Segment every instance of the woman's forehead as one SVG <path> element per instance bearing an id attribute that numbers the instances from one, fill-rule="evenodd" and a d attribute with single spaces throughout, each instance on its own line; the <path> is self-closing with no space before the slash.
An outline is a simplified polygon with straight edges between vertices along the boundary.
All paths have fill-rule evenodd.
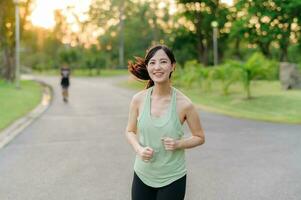
<path id="1" fill-rule="evenodd" d="M 164 59 L 169 59 L 169 58 L 165 52 L 163 52 L 165 51 L 161 49 L 157 51 L 151 59 L 151 60 L 154 59 L 159 59 L 157 60 Z"/>

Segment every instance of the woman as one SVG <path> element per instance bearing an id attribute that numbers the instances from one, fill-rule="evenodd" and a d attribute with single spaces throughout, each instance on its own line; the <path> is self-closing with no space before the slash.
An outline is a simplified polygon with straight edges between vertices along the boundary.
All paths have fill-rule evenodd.
<path id="1" fill-rule="evenodd" d="M 184 154 L 184 150 L 198 146 L 204 143 L 204 135 L 197 110 L 186 96 L 176 89 L 171 86 L 170 79 L 172 73 L 175 69 L 176 61 L 172 52 L 169 48 L 163 45 L 158 45 L 148 49 L 145 59 L 136 57 L 136 63 L 129 62 L 128 68 L 130 72 L 139 79 L 144 80 L 148 80 L 147 89 L 140 92 L 133 96 L 130 106 L 129 117 L 126 133 L 127 140 L 132 146 L 137 154 L 134 166 L 134 176 L 132 186 L 132 200 L 180 200 L 184 199 L 186 187 L 186 171 Z M 183 138 L 183 123 L 186 121 L 193 136 L 187 138 Z"/>
<path id="2" fill-rule="evenodd" d="M 68 98 L 69 94 L 68 95 L 68 90 L 70 83 L 69 79 L 70 75 L 70 69 L 67 65 L 63 65 L 63 67 L 61 69 L 61 82 L 62 92 L 63 100 L 64 102 L 68 102 Z"/>

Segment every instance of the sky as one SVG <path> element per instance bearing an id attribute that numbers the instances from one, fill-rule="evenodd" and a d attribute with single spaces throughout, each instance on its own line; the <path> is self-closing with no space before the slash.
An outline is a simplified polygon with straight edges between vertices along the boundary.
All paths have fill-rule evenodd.
<path id="1" fill-rule="evenodd" d="M 55 24 L 54 15 L 54 11 L 57 9 L 66 9 L 67 6 L 74 6 L 76 12 L 83 12 L 87 11 L 91 2 L 91 0 L 35 0 L 35 5 L 33 5 L 33 11 L 31 16 L 30 17 L 31 22 L 36 26 L 38 26 L 49 29 L 53 27 Z M 228 4 L 232 4 L 233 0 L 222 0 L 220 1 Z"/>

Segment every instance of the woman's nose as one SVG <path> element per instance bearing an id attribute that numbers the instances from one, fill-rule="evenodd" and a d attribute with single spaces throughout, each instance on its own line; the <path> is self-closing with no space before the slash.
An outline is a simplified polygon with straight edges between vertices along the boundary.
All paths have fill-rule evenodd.
<path id="1" fill-rule="evenodd" d="M 160 63 L 156 63 L 154 66 L 155 69 L 159 69 L 160 67 Z"/>

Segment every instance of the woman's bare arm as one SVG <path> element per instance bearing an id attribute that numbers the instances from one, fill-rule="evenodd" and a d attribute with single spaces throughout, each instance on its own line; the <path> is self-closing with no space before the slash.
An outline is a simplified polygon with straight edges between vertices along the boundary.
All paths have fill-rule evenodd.
<path id="1" fill-rule="evenodd" d="M 186 121 L 192 134 L 192 136 L 188 138 L 184 138 L 179 140 L 177 140 L 170 138 L 164 138 L 163 140 L 165 147 L 166 150 L 185 149 L 187 149 L 195 147 L 201 145 L 205 142 L 205 138 L 203 130 L 201 125 L 199 116 L 197 110 L 194 106 L 190 100 L 186 101 L 184 110 Z"/>
<path id="2" fill-rule="evenodd" d="M 126 130 L 126 137 L 128 141 L 131 145 L 137 154 L 145 161 L 147 161 L 151 159 L 153 155 L 153 149 L 149 147 L 143 147 L 139 144 L 137 136 L 137 120 L 139 113 L 140 100 L 139 99 L 139 92 L 138 94 L 134 96 L 132 100 L 130 105 L 129 116 L 128 122 Z"/>
<path id="3" fill-rule="evenodd" d="M 182 149 L 192 148 L 196 146 L 202 145 L 205 141 L 205 137 L 204 134 L 200 121 L 199 115 L 197 111 L 197 110 L 192 103 L 187 107 L 186 121 L 190 130 L 192 134 L 193 135 L 189 138 L 183 139 L 178 141 L 177 148 Z"/>
<path id="4" fill-rule="evenodd" d="M 139 102 L 136 94 L 132 99 L 131 103 L 130 104 L 129 114 L 127 127 L 126 130 L 126 137 L 128 141 L 131 145 L 135 151 L 137 154 L 138 152 L 140 147 L 141 147 L 138 141 L 136 131 L 137 133 L 137 120 L 138 114 Z"/>

